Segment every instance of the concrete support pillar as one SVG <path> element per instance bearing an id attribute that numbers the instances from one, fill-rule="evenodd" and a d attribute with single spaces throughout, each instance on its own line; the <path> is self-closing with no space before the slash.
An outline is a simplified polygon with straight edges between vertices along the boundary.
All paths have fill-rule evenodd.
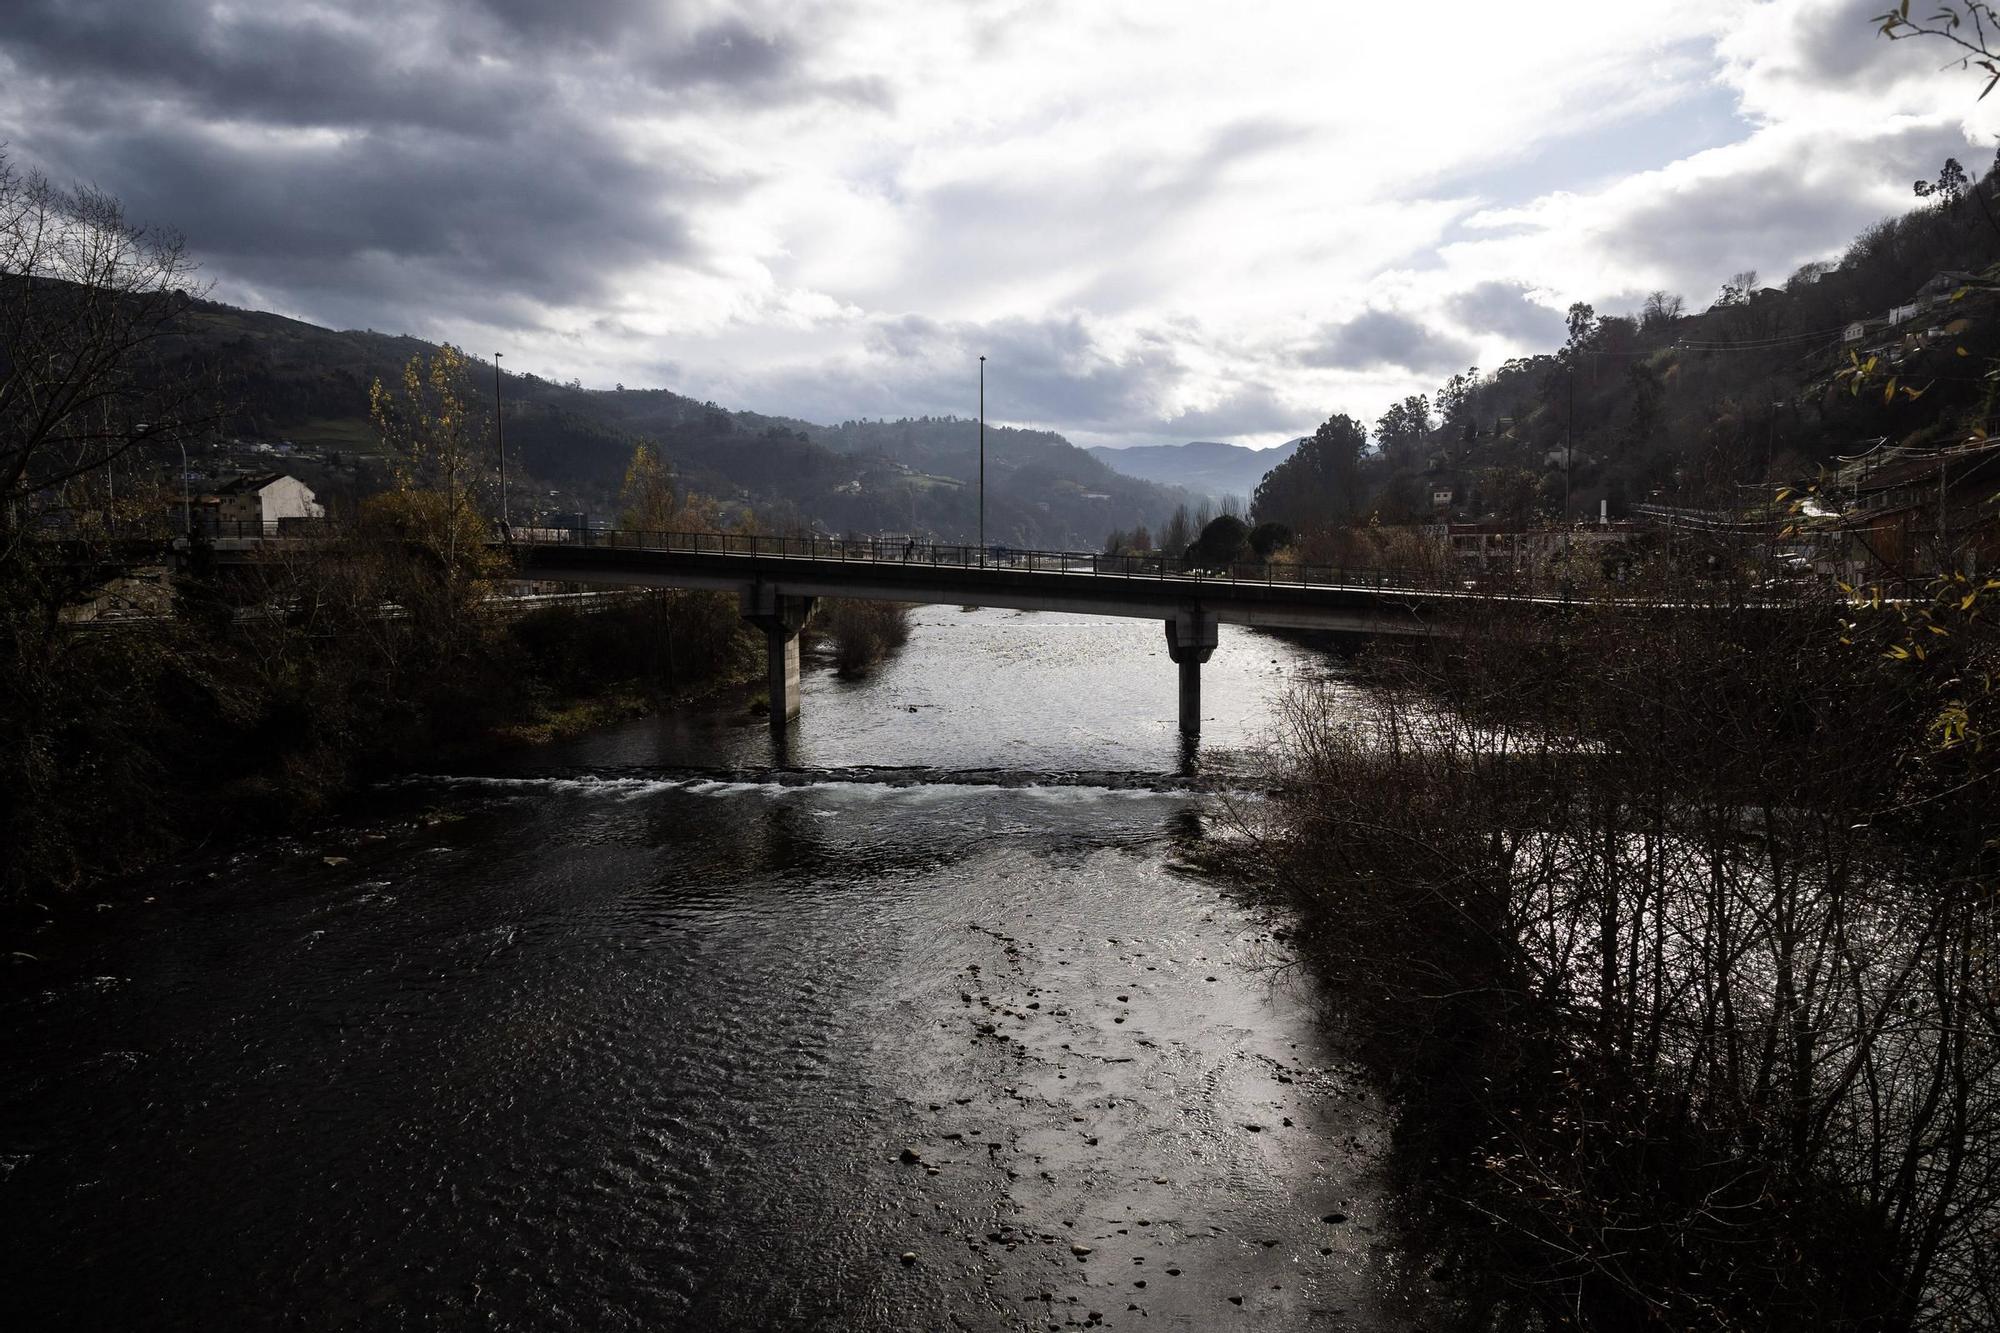
<path id="1" fill-rule="evenodd" d="M 741 601 L 743 619 L 763 630 L 767 641 L 767 682 L 771 725 L 779 731 L 800 712 L 800 666 L 799 633 L 815 602 L 811 597 L 785 596 L 768 584 L 760 582 L 744 590 Z"/>
<path id="2" fill-rule="evenodd" d="M 1200 668 L 1209 658 L 1218 642 L 1218 623 L 1214 615 L 1202 612 L 1198 606 L 1188 605 L 1178 610 L 1174 618 L 1164 622 L 1170 658 L 1177 664 L 1179 673 L 1179 730 L 1184 737 L 1193 738 L 1200 733 Z"/>

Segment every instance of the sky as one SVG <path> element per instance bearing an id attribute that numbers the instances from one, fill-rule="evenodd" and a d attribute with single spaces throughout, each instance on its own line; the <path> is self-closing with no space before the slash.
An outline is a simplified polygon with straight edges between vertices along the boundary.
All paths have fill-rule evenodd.
<path id="1" fill-rule="evenodd" d="M 2000 142 L 2000 105 L 1934 41 L 1883 41 L 1867 20 L 1886 0 L 1631 0 L 1588 6 L 1055 0 L 686 3 L 646 0 L 6 0 L 0 7 L 0 139 L 14 164 L 118 195 L 133 218 L 182 233 L 218 300 L 339 327 L 415 334 L 588 387 L 664 387 L 727 406 L 816 420 L 976 413 L 979 355 L 987 356 L 987 418 L 1113 446 L 1211 439 L 1267 447 L 1342 411 L 1363 420 L 1467 367 L 1554 348 L 1570 301 L 1625 313 L 1658 288 L 1704 309 L 1730 274 L 1754 268 L 1768 286 L 1913 203 L 1911 184 L 1955 155 L 1977 174 Z"/>

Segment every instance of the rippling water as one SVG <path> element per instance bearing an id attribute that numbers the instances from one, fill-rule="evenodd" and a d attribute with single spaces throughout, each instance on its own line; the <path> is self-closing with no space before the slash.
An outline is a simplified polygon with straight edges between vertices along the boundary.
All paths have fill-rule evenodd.
<path id="1" fill-rule="evenodd" d="M 79 943 L 16 970 L 5 996 L 9 1077 L 0 1104 L 0 1227 L 17 1327 L 650 1329 L 1396 1326 L 1379 1296 L 1391 1258 L 1376 1229 L 1383 1122 L 1365 1083 L 1325 1048 L 1272 921 L 1181 866 L 1216 798 L 1171 789 L 1182 769 L 1170 665 L 1153 624 L 931 608 L 900 659 L 862 685 L 814 671 L 781 766 L 764 725 L 714 710 L 646 721 L 524 756 L 502 769 L 393 783 L 364 814 L 305 841 L 262 845 L 182 870 Z M 1229 629 L 1206 675 L 1204 769 L 1240 766 L 1285 678 L 1325 664 L 1290 645 Z"/>

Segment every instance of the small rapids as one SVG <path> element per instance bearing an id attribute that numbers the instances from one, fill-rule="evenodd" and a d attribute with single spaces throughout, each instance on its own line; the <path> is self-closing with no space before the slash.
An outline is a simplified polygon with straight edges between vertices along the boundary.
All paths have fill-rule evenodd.
<path id="1" fill-rule="evenodd" d="M 594 770 L 572 768 L 511 772 L 505 775 L 423 775 L 400 780 L 404 786 L 503 790 L 541 786 L 553 790 L 599 790 L 610 794 L 676 789 L 704 791 L 717 789 L 796 788 L 829 785 L 871 786 L 904 789 L 924 787 L 1071 788 L 1103 792 L 1202 793 L 1242 788 L 1241 777 L 1192 773 L 1174 774 L 1125 770 L 1025 770 L 1002 768 L 951 769 L 928 766 L 853 765 L 829 768 L 761 767 L 710 768 L 605 766 Z"/>

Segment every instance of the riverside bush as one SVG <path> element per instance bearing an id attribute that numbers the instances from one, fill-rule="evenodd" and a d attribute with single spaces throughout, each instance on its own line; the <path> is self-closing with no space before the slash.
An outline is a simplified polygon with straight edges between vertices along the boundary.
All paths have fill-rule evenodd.
<path id="1" fill-rule="evenodd" d="M 1468 1324 L 1629 1329 L 1950 1329 L 2000 1325 L 2000 1020 L 1989 757 L 1937 743 L 1935 692 L 1994 655 L 1991 626 L 1963 620 L 1922 673 L 1878 649 L 1897 635 L 1831 599 L 1764 608 L 1689 585 L 1674 616 L 1603 604 L 1557 621 L 1496 620 L 1462 641 L 1376 655 L 1372 691 L 1303 685 L 1285 701 L 1267 805 L 1245 816 L 1257 867 L 1298 909 L 1302 949 L 1336 986 L 1403 1108 L 1396 1155 L 1415 1237 L 1457 1281 Z"/>
<path id="2" fill-rule="evenodd" d="M 912 610 L 908 604 L 868 600 L 831 598 L 818 601 L 808 629 L 828 648 L 838 673 L 849 678 L 864 675 L 907 641 Z"/>
<path id="3" fill-rule="evenodd" d="M 35 548 L 23 543 L 0 571 L 0 877 L 0 907 L 18 908 L 222 835 L 280 828 L 320 813 L 366 778 L 460 749 L 481 748 L 551 709 L 615 694 L 656 696 L 752 676 L 761 666 L 761 643 L 745 631 L 733 598 L 700 592 L 641 593 L 511 615 L 488 598 L 490 582 L 458 577 L 424 548 L 377 530 L 358 530 L 285 550 L 226 589 L 183 578 L 172 615 L 103 629 L 72 624 L 60 613 L 93 591 L 64 581 L 68 564 L 37 565 Z"/>

